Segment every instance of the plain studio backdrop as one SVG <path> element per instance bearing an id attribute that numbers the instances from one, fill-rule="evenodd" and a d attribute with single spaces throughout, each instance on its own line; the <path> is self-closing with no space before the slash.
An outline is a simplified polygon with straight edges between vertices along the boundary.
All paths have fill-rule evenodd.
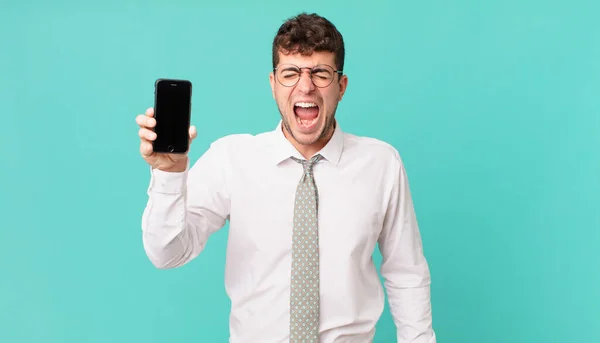
<path id="1" fill-rule="evenodd" d="M 600 342 L 600 21 L 599 1 L 389 1 L 385 2 L 309 1 L 285 4 L 277 1 L 92 1 L 3 1 L 0 5 L 0 155 L 2 187 L 0 193 L 0 343 L 227 342 L 229 305 L 223 285 L 227 227 L 215 234 L 200 258 L 177 270 L 156 270 L 145 256 L 141 239 L 141 215 L 146 203 L 149 169 L 140 156 L 135 116 L 153 104 L 153 83 L 158 77 L 187 78 L 194 83 L 192 120 L 199 130 L 190 155 L 195 162 L 213 140 L 227 134 L 245 132 L 255 133 L 275 129 L 279 116 L 267 79 L 271 66 L 271 42 L 278 26 L 287 18 L 302 11 L 318 13 L 332 20 L 344 35 L 347 50 L 346 69 L 350 86 L 336 114 L 344 130 L 385 140 L 399 149 L 407 168 L 426 253 L 431 268 L 434 325 L 441 343 L 548 343 Z M 377 328 L 376 342 L 394 342 L 395 329 L 387 306 Z"/>

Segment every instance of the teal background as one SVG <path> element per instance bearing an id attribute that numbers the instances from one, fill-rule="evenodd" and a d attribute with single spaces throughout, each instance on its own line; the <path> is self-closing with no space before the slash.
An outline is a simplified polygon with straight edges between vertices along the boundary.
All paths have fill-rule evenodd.
<path id="1" fill-rule="evenodd" d="M 190 154 L 194 160 L 218 137 L 235 132 L 256 133 L 274 128 L 279 118 L 268 84 L 272 37 L 283 20 L 301 11 L 315 11 L 332 20 L 344 35 L 347 46 L 348 91 L 337 112 L 344 130 L 385 140 L 399 149 L 407 167 L 432 277 L 434 324 L 440 343 L 600 342 L 600 181 L 600 26 L 598 1 L 452 1 L 388 2 L 305 1 L 301 3 L 189 1 L 57 2 L 4 0 L 0 5 L 1 226 L 0 233 L 0 342 L 80 343 L 85 342 L 227 342 L 229 302 L 222 287 L 227 228 L 214 235 L 202 256 L 179 270 L 155 270 L 144 254 L 139 232 L 150 173 L 140 156 L 135 116 L 152 105 L 154 79 L 161 77 L 188 78 L 194 83 L 193 118 L 199 134 Z M 387 308 L 378 326 L 376 342 L 395 342 L 395 329 Z"/>

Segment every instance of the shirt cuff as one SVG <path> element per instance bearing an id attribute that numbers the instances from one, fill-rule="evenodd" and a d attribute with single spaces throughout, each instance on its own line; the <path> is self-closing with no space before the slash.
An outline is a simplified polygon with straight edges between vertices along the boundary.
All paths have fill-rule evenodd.
<path id="1" fill-rule="evenodd" d="M 182 172 L 168 172 L 157 169 L 153 169 L 150 166 L 151 177 L 148 192 L 160 193 L 167 194 L 179 194 L 183 193 L 186 185 L 188 168 Z"/>

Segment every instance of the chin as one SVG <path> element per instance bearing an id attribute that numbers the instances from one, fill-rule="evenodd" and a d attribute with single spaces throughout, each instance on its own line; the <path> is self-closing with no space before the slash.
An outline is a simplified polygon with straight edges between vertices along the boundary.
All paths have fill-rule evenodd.
<path id="1" fill-rule="evenodd" d="M 328 136 L 331 132 L 331 126 L 327 124 L 326 118 L 319 118 L 316 123 L 310 123 L 310 128 L 302 126 L 295 122 L 295 123 L 291 125 L 292 135 L 295 141 L 302 145 L 312 145 L 320 142 Z"/>
<path id="2" fill-rule="evenodd" d="M 320 115 L 316 118 L 310 121 L 302 120 L 296 115 L 292 112 L 292 116 L 288 116 L 286 120 L 284 120 L 284 127 L 296 142 L 303 145 L 308 145 L 313 144 L 319 140 L 322 136 L 323 124 L 322 119 Z"/>

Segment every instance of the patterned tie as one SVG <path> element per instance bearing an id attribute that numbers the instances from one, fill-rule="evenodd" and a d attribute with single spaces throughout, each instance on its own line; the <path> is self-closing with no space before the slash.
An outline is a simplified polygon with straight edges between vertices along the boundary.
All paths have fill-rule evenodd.
<path id="1" fill-rule="evenodd" d="M 292 157 L 296 162 L 301 163 L 304 168 L 304 172 L 297 189 L 295 201 L 293 227 L 292 269 L 291 280 L 291 290 L 290 304 L 291 308 L 290 327 L 290 343 L 318 343 L 319 305 L 319 250 L 317 216 L 318 196 L 312 173 L 313 165 L 321 159 L 322 155 L 315 155 L 310 161 L 302 160 Z"/>

